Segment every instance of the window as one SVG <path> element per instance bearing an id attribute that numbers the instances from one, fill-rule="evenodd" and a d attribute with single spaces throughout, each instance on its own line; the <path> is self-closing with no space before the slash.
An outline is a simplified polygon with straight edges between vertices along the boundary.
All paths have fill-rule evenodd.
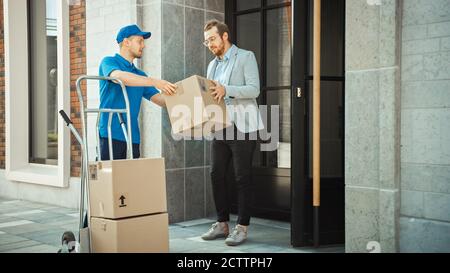
<path id="1" fill-rule="evenodd" d="M 268 152 L 260 152 L 258 148 L 253 163 L 254 167 L 291 169 L 291 50 L 291 0 L 274 0 L 268 1 L 254 0 L 250 1 L 236 0 L 232 11 L 233 19 L 233 35 L 238 46 L 254 52 L 260 69 L 261 83 L 261 94 L 257 103 L 269 106 L 266 128 L 272 133 L 271 115 L 270 106 L 280 106 L 279 135 L 279 146 L 276 151 Z"/>
<path id="2" fill-rule="evenodd" d="M 56 115 L 57 111 L 63 109 L 67 111 L 70 109 L 70 91 L 69 18 L 69 7 L 67 1 L 53 0 L 4 0 L 5 74 L 6 146 L 6 176 L 8 180 L 59 187 L 67 187 L 70 176 L 70 132 L 63 130 L 64 124 Z"/>
<path id="3" fill-rule="evenodd" d="M 29 54 L 29 76 L 30 82 L 29 97 L 30 119 L 30 132 L 29 136 L 30 140 L 30 163 L 53 165 L 58 165 L 58 125 L 57 76 L 58 69 L 57 34 L 57 0 L 28 0 L 28 11 L 29 16 L 28 20 Z"/>

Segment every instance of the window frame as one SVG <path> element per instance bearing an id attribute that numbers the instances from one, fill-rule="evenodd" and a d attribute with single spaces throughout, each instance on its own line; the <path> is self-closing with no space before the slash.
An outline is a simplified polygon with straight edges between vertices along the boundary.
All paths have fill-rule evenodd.
<path id="1" fill-rule="evenodd" d="M 6 133 L 5 145 L 6 151 L 5 155 L 6 163 L 5 175 L 7 180 L 63 188 L 69 187 L 70 171 L 70 132 L 66 130 L 64 122 L 58 118 L 58 166 L 33 164 L 29 162 L 30 137 L 29 76 L 29 64 L 28 13 L 27 0 L 5 0 L 3 4 L 4 12 L 5 81 L 5 107 L 6 117 L 5 121 Z M 58 62 L 58 108 L 70 112 L 70 43 L 69 6 L 68 1 L 57 1 L 58 5 L 57 18 L 57 32 L 58 42 L 57 46 Z"/>

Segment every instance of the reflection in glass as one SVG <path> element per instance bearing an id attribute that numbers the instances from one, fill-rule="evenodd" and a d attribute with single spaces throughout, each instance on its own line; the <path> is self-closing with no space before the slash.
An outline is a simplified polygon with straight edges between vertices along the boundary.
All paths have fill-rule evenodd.
<path id="1" fill-rule="evenodd" d="M 267 0 L 266 5 L 268 6 L 278 4 L 285 3 L 289 3 L 292 1 L 290 0 Z"/>
<path id="2" fill-rule="evenodd" d="M 256 56 L 259 67 L 261 67 L 261 30 L 260 32 L 261 26 L 261 17 L 259 13 L 252 13 L 250 14 L 241 15 L 237 17 L 237 46 L 243 49 L 249 50 L 253 52 Z"/>
<path id="3" fill-rule="evenodd" d="M 343 177 L 343 164 L 344 118 L 343 91 L 343 84 L 340 82 L 322 82 L 321 85 L 321 166 L 321 177 Z M 309 158 L 309 176 L 312 177 L 313 143 L 313 82 L 309 80 L 309 103 L 310 107 L 309 112 L 309 154 L 311 155 Z"/>
<path id="4" fill-rule="evenodd" d="M 261 0 L 245 0 L 243 1 L 236 1 L 237 3 L 237 11 L 250 10 L 248 9 L 260 8 L 261 6 Z"/>
<path id="5" fill-rule="evenodd" d="M 270 106 L 275 105 L 280 106 L 279 131 L 279 143 L 278 150 L 271 152 L 267 152 L 267 167 L 276 168 L 291 168 L 291 152 L 291 114 L 290 112 L 291 106 L 290 89 L 282 90 L 267 91 L 267 104 L 269 108 L 269 117 L 270 117 Z M 268 124 L 268 130 L 272 135 L 277 132 L 272 132 L 272 124 L 270 124 L 271 119 L 269 118 L 267 120 Z"/>
<path id="6" fill-rule="evenodd" d="M 286 7 L 286 8 L 275 9 L 267 11 L 267 53 L 266 57 L 267 61 L 267 87 L 286 86 L 290 86 L 291 82 L 291 62 L 290 21 L 290 8 Z"/>
<path id="7" fill-rule="evenodd" d="M 29 0 L 28 4 L 30 19 L 29 18 L 30 54 L 30 111 L 31 115 L 30 152 L 30 163 L 54 165 L 57 165 L 58 156 L 57 95 L 57 5 L 59 0 Z"/>

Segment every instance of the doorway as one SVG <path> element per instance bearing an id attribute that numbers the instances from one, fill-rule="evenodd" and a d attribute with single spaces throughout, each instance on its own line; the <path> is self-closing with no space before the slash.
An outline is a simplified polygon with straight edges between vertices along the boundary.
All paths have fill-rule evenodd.
<path id="1" fill-rule="evenodd" d="M 260 70 L 261 84 L 261 94 L 258 100 L 259 105 L 267 105 L 269 109 L 267 123 L 268 131 L 271 133 L 270 106 L 279 105 L 279 131 L 278 150 L 269 152 L 256 151 L 253 164 L 253 186 L 254 190 L 253 215 L 257 217 L 287 221 L 291 222 L 291 245 L 296 246 L 308 246 L 313 244 L 312 169 L 312 92 L 313 72 L 312 59 L 313 0 L 228 0 L 226 4 L 226 22 L 230 27 L 232 40 L 237 46 L 255 53 Z M 345 178 L 344 173 L 344 133 L 345 63 L 345 0 L 322 0 L 322 99 L 321 177 L 320 244 L 337 244 L 344 243 Z M 233 186 L 231 197 L 231 202 L 233 209 L 237 208 Z"/>

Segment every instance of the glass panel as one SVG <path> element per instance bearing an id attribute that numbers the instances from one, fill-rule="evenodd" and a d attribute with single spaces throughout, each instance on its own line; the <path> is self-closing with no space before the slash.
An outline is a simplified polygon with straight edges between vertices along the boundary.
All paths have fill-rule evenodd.
<path id="1" fill-rule="evenodd" d="M 267 42 L 266 40 L 267 48 L 267 76 L 267 87 L 290 86 L 291 84 L 291 23 L 290 8 L 286 7 L 287 8 L 282 8 L 270 10 L 267 13 Z"/>
<path id="2" fill-rule="evenodd" d="M 289 3 L 292 1 L 290 0 L 267 0 L 267 1 L 266 5 L 268 6 L 278 4 L 285 3 Z"/>
<path id="3" fill-rule="evenodd" d="M 322 0 L 322 22 L 321 47 L 322 45 L 321 54 L 321 66 L 322 76 L 344 76 L 343 66 L 344 58 L 343 54 L 344 44 L 344 27 L 345 29 L 344 21 L 339 10 L 343 9 L 344 4 L 344 0 Z M 309 54 L 310 62 L 309 72 L 311 76 L 313 72 L 313 16 L 311 16 L 310 23 L 310 50 Z M 310 11 L 313 15 L 313 1 L 311 1 Z"/>
<path id="4" fill-rule="evenodd" d="M 343 177 L 343 161 L 344 157 L 343 152 L 344 130 L 344 118 L 343 93 L 343 86 L 341 82 L 322 82 L 321 85 L 321 174 L 324 178 L 335 177 Z M 312 177 L 313 143 L 313 82 L 309 80 L 309 106 L 310 104 L 309 114 L 309 177 Z"/>
<path id="5" fill-rule="evenodd" d="M 261 68 L 261 17 L 260 13 L 252 13 L 250 14 L 241 15 L 237 17 L 237 39 L 236 43 L 238 47 L 248 50 L 253 51 L 256 56 L 259 68 Z"/>
<path id="6" fill-rule="evenodd" d="M 272 168 L 291 168 L 291 103 L 290 90 L 285 90 L 267 91 L 267 104 L 269 108 L 269 114 L 267 120 L 269 132 L 273 135 L 276 132 L 272 132 L 272 127 L 270 115 L 270 106 L 278 105 L 280 106 L 279 119 L 279 145 L 277 151 L 270 152 L 266 152 L 267 156 L 267 167 Z"/>
<path id="7" fill-rule="evenodd" d="M 256 8 L 260 8 L 261 6 L 261 0 L 237 0 L 237 11 L 241 11 Z"/>
<path id="8" fill-rule="evenodd" d="M 57 0 L 29 0 L 30 18 L 29 23 L 30 39 L 30 88 L 30 115 L 31 119 L 30 150 L 30 163 L 57 165 L 58 159 L 57 94 Z"/>

